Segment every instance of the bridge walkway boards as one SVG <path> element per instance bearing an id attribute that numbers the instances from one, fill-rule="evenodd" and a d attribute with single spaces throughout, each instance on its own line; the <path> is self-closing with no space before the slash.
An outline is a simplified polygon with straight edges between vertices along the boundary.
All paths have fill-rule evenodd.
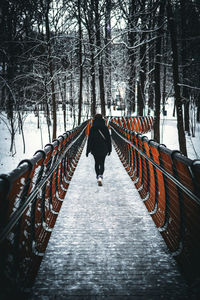
<path id="1" fill-rule="evenodd" d="M 82 299 L 143 299 L 147 300 L 162 299 L 188 299 L 187 292 L 187 286 L 179 272 L 175 261 L 168 252 L 162 237 L 156 228 L 129 176 L 128 176 L 114 149 L 110 157 L 106 157 L 103 187 L 98 187 L 95 179 L 93 156 L 85 158 L 85 148 L 71 182 L 60 212 L 34 285 L 30 299 Z"/>

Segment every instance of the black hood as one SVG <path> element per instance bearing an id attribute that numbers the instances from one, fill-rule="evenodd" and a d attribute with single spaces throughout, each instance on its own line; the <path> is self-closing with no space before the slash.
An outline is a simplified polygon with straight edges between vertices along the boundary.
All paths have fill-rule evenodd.
<path id="1" fill-rule="evenodd" d="M 103 119 L 97 119 L 93 121 L 93 127 L 100 128 L 105 127 L 105 120 Z"/>

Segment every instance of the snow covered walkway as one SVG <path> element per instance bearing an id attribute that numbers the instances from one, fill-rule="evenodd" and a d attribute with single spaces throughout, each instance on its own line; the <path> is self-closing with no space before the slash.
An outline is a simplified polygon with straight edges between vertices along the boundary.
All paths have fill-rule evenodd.
<path id="1" fill-rule="evenodd" d="M 94 161 L 91 155 L 86 159 L 85 148 L 71 182 L 42 262 L 30 299 L 127 299 L 143 299 L 147 300 L 162 299 L 188 299 L 186 290 L 187 288 L 177 269 L 174 259 L 169 255 L 163 239 L 157 230 L 129 176 L 124 169 L 114 149 L 111 155 L 106 158 L 104 178 L 104 182 L 102 187 L 97 186 L 94 170 Z"/>

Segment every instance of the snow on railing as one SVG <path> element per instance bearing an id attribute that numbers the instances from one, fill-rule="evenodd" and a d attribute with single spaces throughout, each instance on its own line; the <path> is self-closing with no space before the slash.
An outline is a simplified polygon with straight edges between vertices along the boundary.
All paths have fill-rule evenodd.
<path id="1" fill-rule="evenodd" d="M 21 161 L 18 167 L 10 173 L 0 175 L 0 255 L 1 259 L 0 264 L 0 281 L 4 291 L 17 287 L 24 288 L 31 284 L 34 279 L 39 267 L 63 201 L 71 179 L 80 157 L 88 134 L 88 129 L 90 122 L 86 121 L 76 128 L 63 134 L 51 143 L 46 145 L 44 149 L 36 152 L 32 159 Z"/>
<path id="2" fill-rule="evenodd" d="M 117 121 L 111 121 L 109 125 L 111 129 L 113 144 L 127 172 L 133 181 L 139 193 L 141 198 L 172 254 L 178 262 L 183 273 L 190 282 L 197 280 L 200 276 L 200 179 L 200 160 L 191 160 L 183 155 L 178 151 L 171 151 L 163 145 L 158 144 L 154 141 L 147 138 L 140 133 L 124 128 L 121 120 L 121 127 Z"/>

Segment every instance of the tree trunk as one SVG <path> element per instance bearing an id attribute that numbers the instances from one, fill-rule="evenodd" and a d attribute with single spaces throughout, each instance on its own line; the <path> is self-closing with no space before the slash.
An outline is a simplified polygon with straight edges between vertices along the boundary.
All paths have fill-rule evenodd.
<path id="1" fill-rule="evenodd" d="M 94 53 L 92 48 L 91 51 L 91 65 L 90 69 L 91 81 L 91 116 L 94 117 L 96 113 L 96 81 L 95 70 Z"/>
<path id="2" fill-rule="evenodd" d="M 73 105 L 74 107 L 73 94 L 73 71 L 71 67 L 70 81 L 69 92 L 69 100 L 70 112 L 70 116 L 72 119 Z"/>
<path id="3" fill-rule="evenodd" d="M 91 116 L 94 117 L 96 113 L 96 79 L 95 64 L 95 60 L 94 55 L 95 51 L 94 30 L 94 15 L 93 17 L 94 9 L 94 0 L 91 0 L 91 9 L 89 13 L 89 23 L 87 28 L 88 30 L 89 39 L 90 49 L 91 65 L 90 65 L 91 89 Z"/>
<path id="4" fill-rule="evenodd" d="M 178 62 L 177 41 L 177 37 L 175 25 L 174 21 L 174 17 L 170 0 L 168 0 L 167 5 L 167 16 L 170 35 L 171 41 L 172 50 L 173 70 L 173 81 L 174 85 L 175 101 L 177 116 L 177 121 L 178 135 L 180 151 L 181 151 L 183 155 L 187 156 L 186 142 L 184 129 L 183 126 L 183 120 L 182 103 L 180 94 L 179 77 L 179 73 L 178 66 L 179 66 Z"/>
<path id="5" fill-rule="evenodd" d="M 149 73 L 148 78 L 148 115 L 150 115 L 150 113 L 154 108 L 154 75 L 153 69 L 154 71 L 154 50 L 150 49 L 150 45 L 149 44 L 148 57 L 148 63 L 149 61 L 148 68 L 149 68 L 148 73 Z M 154 46 L 153 47 L 154 49 Z"/>
<path id="6" fill-rule="evenodd" d="M 57 121 L 56 106 L 55 87 L 53 75 L 53 66 L 51 54 L 51 50 L 50 35 L 49 18 L 48 13 L 49 15 L 49 3 L 48 1 L 47 6 L 45 12 L 45 20 L 46 34 L 48 53 L 48 65 L 51 82 L 51 89 L 52 105 L 53 123 L 53 127 L 52 140 L 56 138 L 57 132 Z"/>
<path id="7" fill-rule="evenodd" d="M 150 115 L 151 111 L 155 110 L 154 109 L 154 73 L 155 61 L 154 63 L 155 57 L 155 42 L 153 39 L 152 41 L 148 43 L 147 48 L 148 49 L 147 54 L 148 76 L 147 80 L 148 84 L 148 110 L 147 114 Z M 155 28 L 155 24 L 156 20 L 155 16 L 155 12 L 153 11 L 150 16 L 149 19 L 149 28 Z M 153 38 L 154 34 L 154 33 L 149 32 L 148 35 L 148 39 L 150 40 Z M 152 0 L 151 0 L 149 4 L 152 6 L 153 5 Z"/>
<path id="8" fill-rule="evenodd" d="M 103 66 L 102 57 L 101 60 L 99 64 L 99 81 L 100 95 L 101 109 L 101 113 L 103 117 L 106 115 L 105 106 L 105 98 L 104 81 L 104 75 Z"/>
<path id="9" fill-rule="evenodd" d="M 9 120 L 11 127 L 10 134 L 11 132 L 11 138 L 10 151 L 12 154 L 13 155 L 17 152 L 15 151 L 14 150 L 14 145 L 15 135 L 14 122 L 13 118 L 10 118 Z"/>
<path id="10" fill-rule="evenodd" d="M 135 64 L 135 53 L 133 49 L 131 49 L 134 45 L 135 40 L 134 25 L 136 21 L 135 18 L 135 9 L 136 9 L 134 0 L 131 0 L 129 3 L 128 30 L 129 28 L 128 37 L 129 48 L 128 51 L 128 64 L 129 72 L 128 89 L 127 110 L 128 114 L 130 114 L 135 111 L 135 79 L 136 75 Z"/>
<path id="11" fill-rule="evenodd" d="M 197 100 L 197 122 L 200 122 L 200 95 Z"/>
<path id="12" fill-rule="evenodd" d="M 137 108 L 138 114 L 139 116 L 143 116 L 144 112 L 145 100 L 145 91 L 144 93 L 145 79 L 146 75 L 145 74 L 145 47 L 146 49 L 145 45 L 142 45 L 140 49 L 140 59 L 141 63 L 140 64 L 139 77 L 139 81 L 137 86 L 138 92 L 138 110 Z M 141 40 L 141 42 L 144 41 L 144 34 L 142 34 L 143 36 Z"/>
<path id="13" fill-rule="evenodd" d="M 101 52 L 98 56 L 99 77 L 99 87 L 101 108 L 101 112 L 102 116 L 105 116 L 105 98 L 104 79 L 104 75 L 103 62 L 102 55 Z M 96 39 L 97 51 L 99 51 L 101 50 L 101 46 L 100 23 L 99 4 L 99 0 L 97 0 L 93 3 L 95 3 L 95 23 L 96 35 Z"/>
<path id="14" fill-rule="evenodd" d="M 166 95 L 166 82 L 167 76 L 166 67 L 167 66 L 163 65 L 163 80 L 162 95 L 162 100 L 163 108 L 163 112 L 165 111 Z M 166 47 L 166 45 L 167 41 L 165 41 L 166 37 L 167 36 L 164 36 L 163 41 L 163 52 L 165 51 Z M 164 62 L 165 64 L 165 61 Z"/>
<path id="15" fill-rule="evenodd" d="M 66 75 L 64 76 L 63 89 L 63 97 L 62 101 L 63 113 L 64 129 L 64 133 L 66 130 Z"/>
<path id="16" fill-rule="evenodd" d="M 146 71 L 146 44 L 142 42 L 145 42 L 146 34 L 144 30 L 141 34 L 141 37 L 140 42 L 143 43 L 140 47 L 140 64 L 139 75 L 139 79 L 137 87 L 138 91 L 137 100 L 138 109 L 137 107 L 137 113 L 139 116 L 143 116 L 144 112 L 145 102 L 145 89 Z M 141 3 L 141 20 L 145 22 L 146 15 L 143 16 L 145 5 L 146 0 L 142 0 Z"/>
<path id="17" fill-rule="evenodd" d="M 59 75 L 57 79 L 59 87 L 61 99 L 62 100 L 62 104 L 63 118 L 64 127 L 64 131 L 66 131 L 66 76 L 65 74 L 63 81 L 64 82 L 60 82 Z"/>
<path id="18" fill-rule="evenodd" d="M 1 89 L 1 93 L 0 106 L 2 109 L 6 106 L 4 106 L 5 104 L 6 92 L 6 88 L 4 84 Z M 5 74 L 6 66 L 5 62 L 4 59 L 5 61 L 4 55 L 2 59 L 3 61 L 1 66 L 2 68 L 2 74 Z"/>
<path id="19" fill-rule="evenodd" d="M 158 35 L 156 40 L 156 44 L 155 71 L 155 111 L 154 130 L 154 138 L 157 143 L 160 143 L 160 111 L 161 99 L 161 95 L 160 80 L 161 82 L 160 73 L 161 53 L 162 34 L 161 23 L 163 18 L 164 8 L 164 3 L 162 0 L 160 6 L 159 10 L 158 23 L 158 28 L 160 28 L 157 33 Z"/>
<path id="20" fill-rule="evenodd" d="M 105 59 L 106 66 L 105 69 L 106 84 L 107 106 L 109 110 L 111 106 L 111 86 L 112 82 L 111 77 L 111 45 L 107 43 L 109 43 L 111 39 L 111 0 L 106 0 L 106 4 L 105 21 L 105 45 L 108 45 L 106 46 Z"/>
<path id="21" fill-rule="evenodd" d="M 182 78 L 184 83 L 187 79 L 188 75 L 187 65 L 186 67 L 187 59 L 187 45 L 186 41 L 187 35 L 187 24 L 186 26 L 187 17 L 185 3 L 186 5 L 185 0 L 182 0 L 180 1 L 181 5 L 181 41 L 182 45 L 181 48 L 182 68 Z M 182 96 L 184 99 L 184 115 L 185 131 L 187 131 L 190 136 L 189 119 L 189 99 L 188 88 L 184 86 L 182 88 Z"/>
<path id="22" fill-rule="evenodd" d="M 78 17 L 79 35 L 79 92 L 78 109 L 78 124 L 79 126 L 81 122 L 82 104 L 82 97 L 83 79 L 83 74 L 82 57 L 82 34 L 81 17 L 81 0 L 78 0 Z"/>
<path id="23" fill-rule="evenodd" d="M 24 154 L 26 149 L 25 144 L 25 139 L 23 127 L 23 123 L 21 115 L 21 114 L 18 110 L 18 117 L 19 123 L 19 127 L 21 131 L 22 136 L 23 148 L 23 152 Z"/>
<path id="24" fill-rule="evenodd" d="M 51 122 L 49 108 L 48 99 L 47 94 L 47 92 L 45 96 L 46 102 L 46 110 L 47 118 L 46 116 L 47 123 L 48 133 L 49 139 L 50 144 L 51 142 L 51 135 L 50 130 Z"/>

